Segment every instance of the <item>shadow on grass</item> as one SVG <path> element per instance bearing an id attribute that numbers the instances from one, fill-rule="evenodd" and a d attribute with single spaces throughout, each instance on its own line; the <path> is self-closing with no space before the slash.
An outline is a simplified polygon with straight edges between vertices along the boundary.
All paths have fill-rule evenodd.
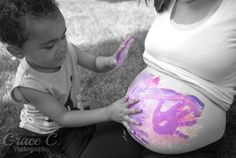
<path id="1" fill-rule="evenodd" d="M 111 3 L 116 3 L 130 1 L 136 1 L 134 0 L 97 0 L 100 1 L 105 1 Z"/>
<path id="2" fill-rule="evenodd" d="M 119 68 L 109 72 L 105 73 L 97 73 L 84 69 L 80 67 L 79 69 L 81 86 L 82 90 L 81 99 L 81 103 L 85 106 L 92 106 L 92 108 L 96 108 L 106 106 L 110 104 L 116 100 L 124 96 L 126 92 L 129 85 L 138 73 L 146 67 L 143 61 L 142 56 L 144 49 L 144 40 L 148 31 L 143 30 L 135 33 L 131 35 L 135 40 L 135 44 L 130 50 L 128 56 L 123 65 Z M 224 145 L 221 150 L 220 158 L 236 158 L 236 152 L 235 154 L 236 147 L 235 143 L 236 139 L 236 110 L 232 109 L 227 112 L 227 125 L 226 132 L 224 138 Z M 4 106 L 0 105 L 0 131 L 3 135 L 10 131 L 13 126 L 8 125 L 12 125 L 16 126 L 19 121 L 19 108 L 14 108 L 13 104 L 10 100 L 9 103 L 4 103 Z M 92 53 L 93 51 L 97 53 L 93 55 L 101 55 L 108 56 L 114 53 L 119 46 L 122 41 L 123 40 L 114 39 L 106 41 L 96 44 L 98 45 L 91 45 L 81 46 L 83 51 Z M 54 157 L 61 158 L 60 153 Z M 232 106 L 235 107 L 236 103 Z"/>

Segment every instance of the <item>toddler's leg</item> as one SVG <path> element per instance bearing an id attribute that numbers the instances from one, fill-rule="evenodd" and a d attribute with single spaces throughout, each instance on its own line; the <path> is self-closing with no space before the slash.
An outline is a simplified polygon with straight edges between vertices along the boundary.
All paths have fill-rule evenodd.
<path id="1" fill-rule="evenodd" d="M 140 145 L 134 141 L 121 124 L 115 123 L 105 123 L 98 127 L 97 131 L 95 135 L 88 145 L 84 152 L 82 153 L 81 158 L 140 158 L 142 149 Z"/>
<path id="2" fill-rule="evenodd" d="M 32 152 L 34 153 L 26 152 L 20 152 L 10 151 L 3 157 L 6 158 L 48 158 L 48 155 L 45 153 L 40 153 Z"/>
<path id="3" fill-rule="evenodd" d="M 11 136 L 11 142 L 13 142 L 13 143 L 10 147 L 9 145 L 9 149 L 4 157 L 5 158 L 48 158 L 48 154 L 51 150 L 45 143 L 46 137 L 47 136 L 45 136 L 31 132 L 21 128 L 18 127 L 14 130 L 17 132 L 9 133 Z M 38 140 L 37 142 L 39 143 L 35 144 L 36 140 Z M 49 149 L 47 150 L 42 150 L 44 149 Z"/>
<path id="4" fill-rule="evenodd" d="M 95 126 L 83 126 L 85 127 L 71 128 L 66 128 L 62 129 L 58 132 L 60 143 L 61 141 L 60 149 L 61 147 L 61 152 L 65 154 L 66 158 L 80 158 L 81 153 L 83 152 L 89 142 L 92 138 L 95 131 Z"/>

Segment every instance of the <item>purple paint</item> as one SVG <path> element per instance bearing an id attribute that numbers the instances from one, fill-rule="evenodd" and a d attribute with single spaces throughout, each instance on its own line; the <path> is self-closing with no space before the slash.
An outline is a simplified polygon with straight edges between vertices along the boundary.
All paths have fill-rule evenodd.
<path id="1" fill-rule="evenodd" d="M 192 97 L 181 95 L 183 94 L 177 93 L 175 92 L 176 97 L 171 97 L 166 101 L 171 101 L 171 98 L 175 98 L 178 97 L 179 101 L 174 100 L 173 104 L 170 109 L 164 112 L 161 112 L 161 107 L 165 105 L 165 100 L 161 100 L 158 105 L 154 113 L 153 117 L 154 131 L 162 135 L 170 135 L 177 136 L 182 138 L 187 139 L 189 136 L 179 131 L 178 132 L 178 127 L 185 126 L 191 126 L 196 124 L 197 123 L 197 119 L 200 115 L 201 111 L 204 106 L 202 102 L 198 102 L 201 100 Z M 194 115 L 193 120 L 186 120 L 182 122 L 183 118 L 188 115 Z M 168 90 L 166 93 L 169 94 Z"/>
<path id="2" fill-rule="evenodd" d="M 128 38 L 125 42 L 124 47 L 121 48 L 118 53 L 116 57 L 116 67 L 118 67 L 122 64 L 124 60 L 127 56 L 129 48 L 133 45 L 134 41 L 134 39 L 130 37 L 131 38 Z"/>
<path id="3" fill-rule="evenodd" d="M 160 87 L 161 82 L 160 78 L 149 73 L 143 73 L 137 77 L 129 88 L 127 94 L 131 100 L 133 98 L 138 98 L 140 101 L 132 107 L 142 109 L 143 112 L 138 114 L 132 115 L 132 117 L 143 125 L 141 126 L 130 124 L 131 129 L 135 132 L 130 134 L 135 137 L 137 141 L 144 145 L 144 146 L 149 144 L 151 138 L 155 137 L 155 133 L 159 136 L 167 137 L 173 139 L 178 139 L 185 140 L 190 137 L 189 133 L 181 131 L 182 128 L 190 128 L 196 125 L 199 118 L 200 118 L 204 105 L 196 96 L 179 93 L 174 90 Z"/>

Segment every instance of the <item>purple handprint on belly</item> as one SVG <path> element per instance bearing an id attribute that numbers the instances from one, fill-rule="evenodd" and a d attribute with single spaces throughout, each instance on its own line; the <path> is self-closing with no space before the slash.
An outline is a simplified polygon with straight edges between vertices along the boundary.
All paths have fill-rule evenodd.
<path id="1" fill-rule="evenodd" d="M 155 132 L 161 135 L 171 135 L 180 137 L 186 139 L 190 136 L 187 135 L 178 130 L 179 127 L 187 126 L 191 126 L 197 123 L 197 118 L 199 118 L 201 113 L 204 106 L 204 104 L 197 98 L 193 96 L 185 96 L 179 93 L 174 92 L 176 91 L 162 89 L 163 93 L 172 93 L 169 97 L 161 100 L 160 101 L 153 115 L 153 120 L 152 118 L 153 123 L 153 127 Z M 161 110 L 162 106 L 165 106 L 165 102 L 172 102 L 173 105 L 168 109 L 162 112 Z M 179 98 L 177 102 L 176 98 Z"/>
<path id="2" fill-rule="evenodd" d="M 142 113 L 131 116 L 143 125 L 142 126 L 130 125 L 133 131 L 132 136 L 134 136 L 137 141 L 144 145 L 146 145 L 150 143 L 150 141 L 158 143 L 164 142 L 167 144 L 176 141 L 184 141 L 191 136 L 191 132 L 193 128 L 197 129 L 196 127 L 198 119 L 199 119 L 204 108 L 204 104 L 196 97 L 192 95 L 187 95 L 174 91 L 176 90 L 161 87 L 162 84 L 160 78 L 149 73 L 143 73 L 135 79 L 129 89 L 127 93 L 130 99 L 137 98 L 141 101 L 132 107 L 142 109 Z M 167 138 L 169 140 L 164 140 Z"/>

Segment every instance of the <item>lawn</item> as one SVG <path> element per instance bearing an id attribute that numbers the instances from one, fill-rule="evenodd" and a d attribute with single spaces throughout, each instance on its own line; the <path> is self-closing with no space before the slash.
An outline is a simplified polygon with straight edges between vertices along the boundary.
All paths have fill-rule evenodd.
<path id="1" fill-rule="evenodd" d="M 58 0 L 61 10 L 64 15 L 68 29 L 67 34 L 68 40 L 78 45 L 83 51 L 97 55 L 99 54 L 107 56 L 114 53 L 124 38 L 129 35 L 135 38 L 135 44 L 131 49 L 127 59 L 120 68 L 106 73 L 95 73 L 82 68 L 79 68 L 81 86 L 81 104 L 91 106 L 94 108 L 106 106 L 125 95 L 128 86 L 134 78 L 145 66 L 145 65 L 142 59 L 142 54 L 144 50 L 144 40 L 148 30 L 156 14 L 152 5 L 146 6 L 143 1 L 139 4 L 137 0 Z M 5 50 L 3 45 L 0 45 L 0 118 L 0 151 L 4 152 L 6 148 L 2 142 L 3 139 L 6 134 L 19 124 L 19 114 L 22 106 L 11 101 L 8 95 L 9 91 L 12 87 L 12 83 L 16 69 L 19 62 L 13 59 Z M 235 140 L 235 126 L 232 125 L 232 120 L 233 116 L 231 115 L 227 130 L 228 133 L 226 139 L 227 143 L 222 153 L 222 158 L 229 158 L 235 156 L 235 147 L 232 140 Z"/>

